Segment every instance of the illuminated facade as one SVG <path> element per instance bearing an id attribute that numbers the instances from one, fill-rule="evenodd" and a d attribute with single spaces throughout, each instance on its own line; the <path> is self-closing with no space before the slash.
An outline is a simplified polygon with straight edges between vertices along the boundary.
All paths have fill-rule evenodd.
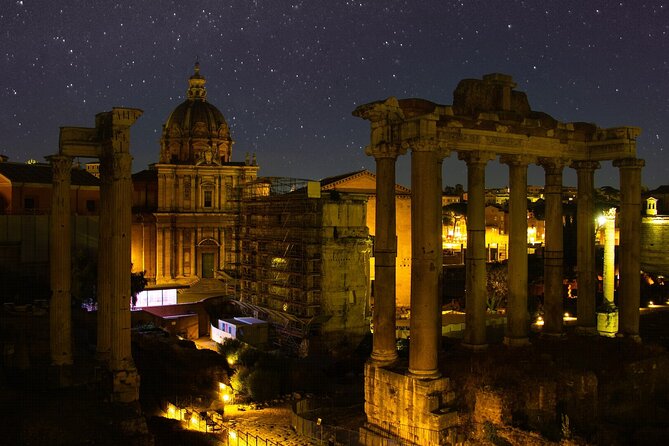
<path id="1" fill-rule="evenodd" d="M 133 271 L 146 271 L 146 277 L 156 285 L 179 284 L 191 284 L 202 279 L 222 279 L 231 287 L 234 283 L 234 273 L 238 260 L 236 232 L 239 220 L 239 191 L 241 185 L 256 178 L 258 169 L 254 159 L 243 162 L 231 162 L 233 143 L 226 120 L 220 111 L 206 99 L 205 79 L 196 63 L 194 74 L 190 77 L 186 100 L 174 109 L 163 126 L 158 163 L 133 175 L 133 202 L 132 253 Z"/>

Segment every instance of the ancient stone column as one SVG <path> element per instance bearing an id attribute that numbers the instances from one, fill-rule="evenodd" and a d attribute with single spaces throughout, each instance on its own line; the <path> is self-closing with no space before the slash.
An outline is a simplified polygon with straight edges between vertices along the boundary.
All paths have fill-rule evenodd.
<path id="1" fill-rule="evenodd" d="M 72 160 L 70 156 L 55 155 L 47 158 L 52 163 L 53 181 L 50 227 L 50 269 L 51 299 L 49 307 L 50 319 L 50 349 L 52 365 L 59 367 L 68 366 L 73 363 L 72 350 L 71 303 L 71 234 L 70 211 L 70 193 Z M 58 378 L 59 384 L 64 384 L 62 374 Z"/>
<path id="2" fill-rule="evenodd" d="M 597 161 L 574 161 L 571 165 L 577 172 L 578 189 L 577 202 L 577 274 L 578 288 L 577 319 L 578 331 L 585 334 L 597 334 L 595 308 L 596 284 L 595 257 L 594 223 L 595 217 L 593 213 L 594 185 L 594 171 L 600 167 Z"/>
<path id="3" fill-rule="evenodd" d="M 371 354 L 372 362 L 379 365 L 389 365 L 397 360 L 396 339 L 396 259 L 397 252 L 396 235 L 395 168 L 396 159 L 401 150 L 399 146 L 388 144 L 381 144 L 368 147 L 367 154 L 375 157 L 376 165 L 376 214 L 374 253 L 375 263 L 375 272 L 373 322 L 374 331 L 373 338 L 373 350 Z"/>
<path id="4" fill-rule="evenodd" d="M 540 160 L 540 164 L 544 167 L 545 173 L 545 238 L 544 261 L 544 324 L 542 334 L 552 336 L 563 336 L 563 307 L 562 285 L 564 272 L 563 259 L 563 223 L 562 200 L 562 178 L 564 163 L 561 159 L 545 158 Z"/>
<path id="5" fill-rule="evenodd" d="M 438 293 L 442 265 L 441 214 L 441 186 L 439 182 L 440 174 L 437 170 L 441 164 L 436 145 L 428 141 L 421 141 L 411 145 L 411 183 L 412 187 L 411 220 L 412 259 L 411 272 L 411 303 L 409 372 L 411 376 L 421 379 L 439 378 L 438 361 L 438 351 L 441 332 L 441 298 Z"/>
<path id="6" fill-rule="evenodd" d="M 640 275 L 640 250 L 641 200 L 641 170 L 645 163 L 643 159 L 628 158 L 613 161 L 613 165 L 619 168 L 620 178 L 621 197 L 619 226 L 620 238 L 620 260 L 619 264 L 620 272 L 619 299 L 619 335 L 628 337 L 640 341 L 639 334 Z"/>
<path id="7" fill-rule="evenodd" d="M 501 161 L 509 165 L 509 183 L 510 187 L 509 208 L 509 244 L 508 277 L 509 296 L 507 306 L 507 322 L 504 343 L 509 346 L 521 346 L 528 345 L 529 315 L 527 307 L 528 291 L 527 225 L 527 169 L 530 159 L 521 155 L 503 156 Z"/>
<path id="8" fill-rule="evenodd" d="M 111 247 L 109 263 L 111 279 L 111 351 L 110 366 L 113 376 L 113 390 L 112 397 L 115 401 L 126 402 L 138 400 L 139 379 L 131 354 L 130 274 L 131 270 L 131 198 L 132 194 L 131 171 L 132 156 L 125 152 L 115 152 L 112 156 L 112 162 L 111 205 L 113 217 L 111 221 Z"/>
<path id="9" fill-rule="evenodd" d="M 616 208 L 612 208 L 604 213 L 604 247 L 603 270 L 603 289 L 604 305 L 612 306 L 614 304 L 615 286 L 615 230 Z"/>
<path id="10" fill-rule="evenodd" d="M 466 293 L 466 302 L 465 329 L 463 346 L 472 349 L 482 349 L 487 347 L 486 336 L 486 323 L 487 299 L 485 233 L 485 169 L 487 162 L 494 158 L 494 154 L 487 152 L 477 151 L 473 152 L 459 152 L 459 158 L 467 162 L 468 181 L 467 224 L 467 241 L 465 281 Z"/>
<path id="11" fill-rule="evenodd" d="M 98 303 L 97 318 L 97 337 L 96 356 L 98 360 L 108 363 L 111 353 L 111 273 L 109 261 L 111 249 L 111 225 L 112 213 L 111 190 L 112 174 L 110 161 L 103 156 L 100 160 L 99 172 L 100 176 L 100 197 L 99 228 L 97 280 L 97 299 Z"/>

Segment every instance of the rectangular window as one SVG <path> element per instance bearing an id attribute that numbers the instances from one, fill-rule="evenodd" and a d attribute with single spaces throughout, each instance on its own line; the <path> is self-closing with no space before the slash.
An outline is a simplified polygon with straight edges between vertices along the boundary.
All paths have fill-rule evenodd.
<path id="1" fill-rule="evenodd" d="M 205 190 L 204 193 L 204 202 L 203 207 L 207 208 L 211 208 L 212 206 L 212 191 L 208 190 Z"/>

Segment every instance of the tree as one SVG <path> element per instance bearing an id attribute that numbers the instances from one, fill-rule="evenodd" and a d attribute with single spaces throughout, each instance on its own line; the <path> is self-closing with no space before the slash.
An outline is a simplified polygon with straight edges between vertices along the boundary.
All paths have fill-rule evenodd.
<path id="1" fill-rule="evenodd" d="M 135 273 L 131 273 L 131 292 L 132 306 L 135 307 L 137 302 L 137 298 L 138 294 L 144 290 L 148 282 L 145 276 L 145 271 Z"/>
<path id="2" fill-rule="evenodd" d="M 508 287 L 508 269 L 506 263 L 499 262 L 497 263 L 492 263 L 487 265 L 487 306 L 490 311 L 495 311 L 500 308 L 506 308 L 507 301 L 509 292 Z"/>

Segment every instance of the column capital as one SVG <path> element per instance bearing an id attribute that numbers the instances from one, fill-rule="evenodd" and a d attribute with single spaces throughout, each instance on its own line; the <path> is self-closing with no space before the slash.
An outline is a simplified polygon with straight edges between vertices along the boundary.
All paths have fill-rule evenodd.
<path id="1" fill-rule="evenodd" d="M 475 150 L 477 151 L 458 152 L 458 159 L 465 161 L 468 165 L 479 164 L 485 165 L 488 162 L 496 158 L 496 154 L 492 152 L 483 151 Z"/>
<path id="2" fill-rule="evenodd" d="M 389 158 L 396 159 L 397 157 L 406 153 L 406 147 L 399 143 L 389 143 L 383 142 L 381 143 L 368 145 L 365 149 L 365 155 L 372 156 L 376 159 L 383 158 Z"/>
<path id="3" fill-rule="evenodd" d="M 562 171 L 565 166 L 569 165 L 569 160 L 567 159 L 551 157 L 540 157 L 538 160 L 538 164 L 544 168 L 547 173 L 551 173 L 552 172 L 557 173 Z"/>
<path id="4" fill-rule="evenodd" d="M 53 181 L 56 182 L 70 181 L 71 175 L 72 161 L 72 157 L 64 155 L 52 155 L 45 158 L 52 164 Z"/>
<path id="5" fill-rule="evenodd" d="M 645 166 L 645 162 L 643 159 L 635 158 L 625 158 L 613 160 L 613 166 L 622 169 L 639 169 Z"/>
<path id="6" fill-rule="evenodd" d="M 576 160 L 571 162 L 570 167 L 577 170 L 593 171 L 601 167 L 599 161 L 589 160 Z"/>
<path id="7" fill-rule="evenodd" d="M 512 166 L 527 166 L 530 164 L 537 162 L 537 158 L 533 156 L 527 155 L 512 155 L 504 155 L 500 156 L 500 163 L 506 164 Z"/>

